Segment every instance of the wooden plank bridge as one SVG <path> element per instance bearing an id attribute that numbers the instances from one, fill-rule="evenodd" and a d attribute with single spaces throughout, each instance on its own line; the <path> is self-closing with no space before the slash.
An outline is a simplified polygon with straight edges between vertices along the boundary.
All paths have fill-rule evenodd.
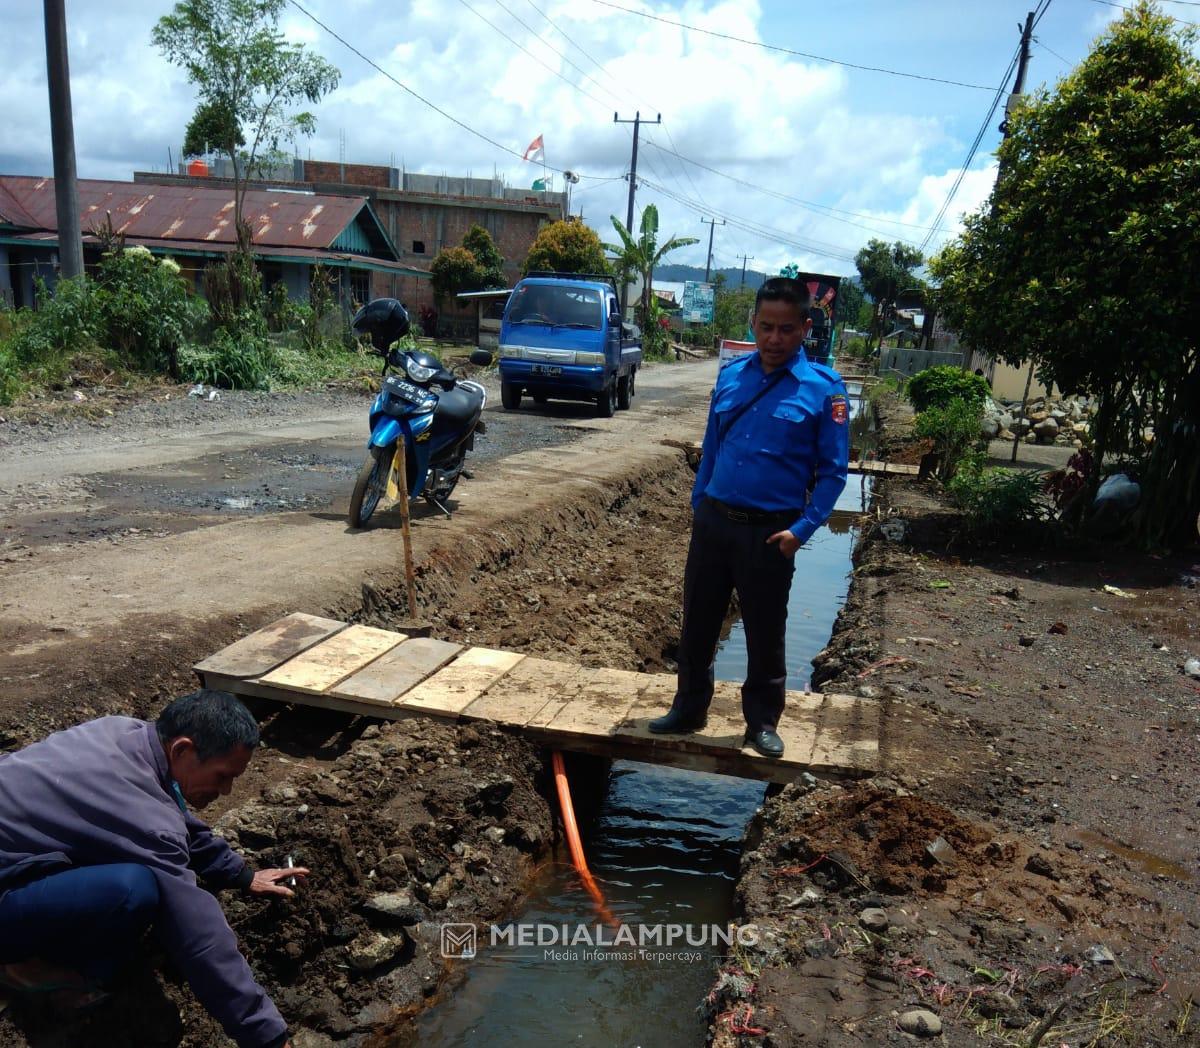
<path id="1" fill-rule="evenodd" d="M 789 691 L 784 716 L 778 730 L 787 747 L 783 759 L 771 760 L 744 746 L 739 684 L 719 681 L 705 731 L 687 736 L 651 735 L 646 722 L 668 710 L 675 688 L 675 676 L 586 667 L 501 650 L 472 647 L 294 612 L 227 647 L 194 666 L 204 686 L 244 696 L 397 720 L 416 716 L 490 722 L 553 748 L 786 783 L 805 770 L 822 777 L 841 778 L 871 775 L 877 768 L 879 709 L 874 701 L 852 696 Z"/>

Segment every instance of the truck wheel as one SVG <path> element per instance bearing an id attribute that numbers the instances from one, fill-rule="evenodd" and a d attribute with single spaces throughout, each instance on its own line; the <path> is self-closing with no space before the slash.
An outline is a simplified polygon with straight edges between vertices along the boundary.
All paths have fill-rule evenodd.
<path id="1" fill-rule="evenodd" d="M 618 380 L 616 388 L 617 408 L 621 410 L 627 410 L 631 407 L 632 389 L 632 373 L 622 377 Z"/>
<path id="2" fill-rule="evenodd" d="M 610 418 L 614 415 L 617 404 L 616 382 L 614 381 L 605 386 L 597 398 L 596 413 L 597 417 Z"/>
<path id="3" fill-rule="evenodd" d="M 505 409 L 512 410 L 519 409 L 522 397 L 522 391 L 521 387 L 507 382 L 501 382 L 501 396 L 502 404 Z"/>
<path id="4" fill-rule="evenodd" d="M 629 378 L 629 395 L 631 400 L 636 394 L 636 376 L 637 368 L 635 367 L 630 371 Z"/>

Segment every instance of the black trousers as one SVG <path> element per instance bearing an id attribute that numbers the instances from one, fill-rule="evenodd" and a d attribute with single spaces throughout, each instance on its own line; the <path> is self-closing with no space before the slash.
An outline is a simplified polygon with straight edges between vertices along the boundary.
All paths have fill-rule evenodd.
<path id="1" fill-rule="evenodd" d="M 794 559 L 780 553 L 777 544 L 768 544 L 765 539 L 783 528 L 779 525 L 738 523 L 727 518 L 705 500 L 696 511 L 685 570 L 682 634 L 678 654 L 678 684 L 672 708 L 691 718 L 705 714 L 713 698 L 714 680 L 713 665 L 720 632 L 734 590 L 738 595 L 747 644 L 748 670 L 742 689 L 742 709 L 749 731 L 774 730 L 784 709 L 786 676 L 785 643 L 788 599 L 794 572 Z"/>

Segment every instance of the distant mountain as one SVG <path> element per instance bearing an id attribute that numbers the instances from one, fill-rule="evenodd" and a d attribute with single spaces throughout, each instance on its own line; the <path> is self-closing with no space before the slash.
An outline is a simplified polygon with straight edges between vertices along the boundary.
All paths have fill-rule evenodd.
<path id="1" fill-rule="evenodd" d="M 654 276 L 657 280 L 677 282 L 688 281 L 705 281 L 705 270 L 701 267 L 679 264 L 660 265 L 655 271 Z M 722 268 L 713 270 L 710 275 L 710 282 L 719 273 L 724 274 L 727 286 L 737 287 L 741 283 L 742 273 L 741 268 Z M 748 269 L 745 275 L 745 286 L 756 289 L 771 275 Z"/>
<path id="2" fill-rule="evenodd" d="M 677 282 L 692 280 L 702 282 L 705 278 L 705 270 L 701 267 L 679 264 L 660 265 L 655 271 L 654 276 L 657 280 Z M 727 287 L 738 287 L 742 279 L 742 272 L 740 268 L 727 267 L 713 270 L 709 279 L 713 280 L 718 272 L 725 275 Z M 745 283 L 748 288 L 757 289 L 767 279 L 778 274 L 761 272 L 747 268 L 745 276 Z M 843 278 L 860 284 L 858 275 Z"/>

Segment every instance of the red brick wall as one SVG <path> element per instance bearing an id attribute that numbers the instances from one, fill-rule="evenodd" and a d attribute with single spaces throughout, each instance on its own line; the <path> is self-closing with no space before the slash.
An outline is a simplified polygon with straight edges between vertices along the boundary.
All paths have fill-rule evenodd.
<path id="1" fill-rule="evenodd" d="M 318 183 L 339 183 L 356 186 L 389 187 L 389 170 L 387 166 L 355 164 L 306 160 L 304 164 L 304 181 Z"/>

